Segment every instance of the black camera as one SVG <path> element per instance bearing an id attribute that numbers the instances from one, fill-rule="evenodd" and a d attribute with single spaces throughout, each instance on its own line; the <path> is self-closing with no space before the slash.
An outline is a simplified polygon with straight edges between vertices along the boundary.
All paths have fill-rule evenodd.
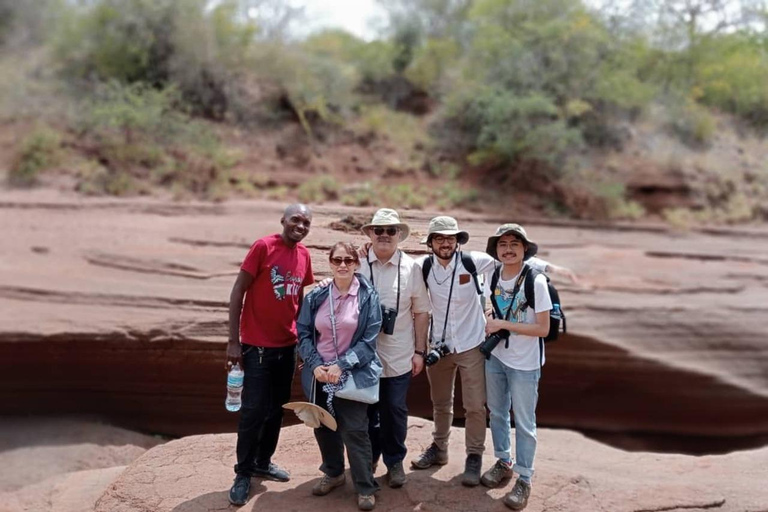
<path id="1" fill-rule="evenodd" d="M 479 351 L 484 355 L 486 359 L 490 359 L 492 352 L 500 342 L 508 339 L 510 335 L 510 331 L 503 329 L 489 335 L 483 342 L 480 346 Z"/>
<path id="2" fill-rule="evenodd" d="M 381 304 L 382 322 L 380 331 L 388 335 L 392 335 L 394 331 L 397 316 L 398 312 L 396 309 L 387 307 Z"/>
<path id="3" fill-rule="evenodd" d="M 445 343 L 441 343 L 436 346 L 432 347 L 426 356 L 424 361 L 426 366 L 431 366 L 435 364 L 444 356 L 448 355 L 450 351 L 449 347 Z"/>

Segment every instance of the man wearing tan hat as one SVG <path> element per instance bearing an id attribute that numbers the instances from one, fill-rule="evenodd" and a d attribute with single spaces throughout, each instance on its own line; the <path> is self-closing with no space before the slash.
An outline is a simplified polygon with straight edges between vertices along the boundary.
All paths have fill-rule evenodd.
<path id="1" fill-rule="evenodd" d="M 408 412 L 406 398 L 411 378 L 421 372 L 426 348 L 430 308 L 430 301 L 419 267 L 413 259 L 398 248 L 398 244 L 409 237 L 410 230 L 408 225 L 400 221 L 398 213 L 393 209 L 382 208 L 375 213 L 370 223 L 363 226 L 362 231 L 372 240 L 367 256 L 362 262 L 359 272 L 371 281 L 379 294 L 382 310 L 382 329 L 377 339 L 377 351 L 383 367 L 380 383 L 380 401 L 369 409 L 374 464 L 380 454 L 388 470 L 388 483 L 390 487 L 397 488 L 405 484 L 406 478 L 402 462 L 408 452 L 405 445 Z"/>
<path id="2" fill-rule="evenodd" d="M 486 367 L 487 402 L 490 413 L 490 424 L 495 455 L 499 459 L 482 477 L 482 484 L 493 489 L 513 476 L 513 472 L 519 475 L 511 491 L 503 500 L 505 505 L 514 510 L 521 510 L 526 507 L 531 490 L 531 481 L 534 471 L 534 460 L 537 444 L 535 412 L 538 398 L 538 384 L 544 359 L 544 344 L 542 340 L 549 332 L 549 311 L 552 307 L 546 277 L 532 269 L 531 262 L 539 246 L 529 238 L 524 228 L 518 224 L 510 223 L 499 227 L 494 235 L 489 238 L 486 251 L 490 256 L 501 261 L 503 266 L 489 283 L 496 289 L 489 290 L 495 315 L 487 320 L 486 331 L 489 335 L 503 330 L 504 341 L 492 348 Z M 510 406 L 514 406 L 515 440 L 514 460 L 510 439 Z M 534 278 L 534 297 L 529 297 L 525 291 L 525 282 Z"/>
<path id="3" fill-rule="evenodd" d="M 466 460 L 462 483 L 467 486 L 479 485 L 486 434 L 486 411 L 485 356 L 478 350 L 485 338 L 486 321 L 480 297 L 482 293 L 477 277 L 482 274 L 485 283 L 489 281 L 498 263 L 493 257 L 486 253 L 475 251 L 461 252 L 460 247 L 469 241 L 469 233 L 459 229 L 456 219 L 446 216 L 437 216 L 430 221 L 428 234 L 421 242 L 428 245 L 433 254 L 418 260 L 430 295 L 433 309 L 430 333 L 430 350 L 427 360 L 427 374 L 429 379 L 435 427 L 432 444 L 412 462 L 413 469 L 425 469 L 435 464 L 442 465 L 447 463 L 447 449 L 452 421 L 456 373 L 461 374 L 463 405 L 465 412 Z M 557 268 L 543 260 L 532 259 L 530 265 L 540 271 Z"/>

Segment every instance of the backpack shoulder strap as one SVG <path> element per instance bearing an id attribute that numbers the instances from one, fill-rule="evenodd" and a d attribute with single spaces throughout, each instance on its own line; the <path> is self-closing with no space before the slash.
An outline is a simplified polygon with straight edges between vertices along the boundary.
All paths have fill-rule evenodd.
<path id="1" fill-rule="evenodd" d="M 490 290 L 491 296 L 493 296 L 499 281 L 502 268 L 502 266 L 496 263 L 490 282 Z"/>
<path id="2" fill-rule="evenodd" d="M 422 267 L 422 274 L 425 285 L 428 290 L 428 277 L 432 267 L 433 263 L 433 256 L 429 255 L 425 260 Z"/>
<path id="3" fill-rule="evenodd" d="M 473 259 L 472 259 L 470 254 L 461 252 L 461 257 L 462 263 L 465 269 L 470 272 L 474 282 L 478 295 L 482 295 L 482 290 L 480 287 L 477 273 L 477 269 Z"/>
<path id="4" fill-rule="evenodd" d="M 534 288 L 535 280 L 538 275 L 543 274 L 549 284 L 549 276 L 535 269 L 531 268 L 528 275 L 525 280 L 524 286 L 524 290 L 526 302 L 531 308 L 535 308 L 535 293 Z"/>
<path id="5" fill-rule="evenodd" d="M 496 264 L 496 265 L 491 278 L 489 292 L 490 290 L 490 299 L 496 318 L 504 318 L 500 308 L 497 303 L 495 295 L 495 291 L 499 281 L 502 267 L 500 264 Z"/>

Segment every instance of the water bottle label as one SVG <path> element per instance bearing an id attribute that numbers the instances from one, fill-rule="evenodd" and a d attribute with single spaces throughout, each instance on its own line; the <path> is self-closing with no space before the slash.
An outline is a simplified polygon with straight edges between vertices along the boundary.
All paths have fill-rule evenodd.
<path id="1" fill-rule="evenodd" d="M 227 383 L 228 387 L 242 387 L 243 385 L 244 377 L 242 374 L 238 375 L 234 375 L 230 374 L 228 376 Z"/>

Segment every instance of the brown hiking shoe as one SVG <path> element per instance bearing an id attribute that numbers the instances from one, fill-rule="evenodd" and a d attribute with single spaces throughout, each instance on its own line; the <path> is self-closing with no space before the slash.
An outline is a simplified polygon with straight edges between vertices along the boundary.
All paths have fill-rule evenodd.
<path id="1" fill-rule="evenodd" d="M 511 492 L 507 495 L 505 497 L 503 501 L 507 507 L 513 510 L 522 510 L 527 506 L 527 502 L 530 495 L 531 489 L 530 485 L 518 477 Z"/>
<path id="2" fill-rule="evenodd" d="M 333 489 L 342 485 L 345 483 L 345 476 L 343 472 L 342 474 L 335 477 L 331 477 L 325 474 L 318 483 L 313 486 L 312 490 L 312 494 L 316 496 L 324 496 L 330 493 Z"/>
<path id="3" fill-rule="evenodd" d="M 359 510 L 364 511 L 370 511 L 374 509 L 375 505 L 375 495 L 358 495 L 358 506 Z"/>
<path id="4" fill-rule="evenodd" d="M 434 465 L 444 465 L 448 463 L 448 452 L 444 450 L 440 450 L 436 444 L 432 443 L 426 450 L 415 459 L 411 461 L 411 464 L 414 469 L 426 469 Z"/>
<path id="5" fill-rule="evenodd" d="M 404 470 L 402 462 L 397 462 L 390 468 L 387 474 L 388 480 L 388 485 L 392 488 L 400 488 L 406 483 L 407 479 Z"/>
<path id="6" fill-rule="evenodd" d="M 482 456 L 478 454 L 471 454 L 467 456 L 465 464 L 465 470 L 462 476 L 462 483 L 464 486 L 473 487 L 480 484 L 480 476 L 482 465 Z"/>
<path id="7" fill-rule="evenodd" d="M 507 465 L 503 460 L 499 459 L 491 468 L 482 475 L 481 482 L 484 486 L 491 488 L 496 488 L 506 479 L 511 478 L 513 473 L 511 465 Z"/>

